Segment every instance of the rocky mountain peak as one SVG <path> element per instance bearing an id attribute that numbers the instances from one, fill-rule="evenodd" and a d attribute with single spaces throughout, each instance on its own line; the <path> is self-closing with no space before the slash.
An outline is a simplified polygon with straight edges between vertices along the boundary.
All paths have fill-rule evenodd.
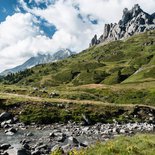
<path id="1" fill-rule="evenodd" d="M 6 70 L 0 73 L 0 76 L 5 76 L 12 73 L 16 73 L 22 71 L 24 71 L 26 69 L 31 68 L 35 66 L 40 64 L 44 64 L 48 63 L 53 62 L 64 59 L 72 55 L 74 55 L 77 53 L 70 51 L 72 50 L 66 49 L 62 49 L 58 51 L 53 54 L 42 54 L 38 53 L 37 56 L 32 57 L 22 64 L 13 68 L 9 69 Z"/>
<path id="2" fill-rule="evenodd" d="M 144 11 L 140 8 L 139 4 L 135 4 L 131 11 L 132 11 L 134 17 L 135 17 L 140 13 Z"/>
<path id="3" fill-rule="evenodd" d="M 125 8 L 123 11 L 123 15 L 122 18 L 119 23 L 123 25 L 127 24 L 129 20 L 130 20 L 137 16 L 141 13 L 143 13 L 143 11 L 138 4 L 135 4 L 133 8 L 130 10 L 127 9 L 129 8 Z"/>
<path id="4" fill-rule="evenodd" d="M 151 15 L 143 11 L 139 5 L 140 4 L 135 4 L 133 8 L 130 10 L 127 9 L 129 8 L 125 8 L 123 11 L 122 19 L 117 23 L 105 24 L 104 28 L 104 32 L 97 40 L 97 35 L 95 35 L 91 41 L 90 46 L 96 45 L 100 43 L 106 43 L 108 42 L 117 40 L 127 38 L 135 34 L 155 29 L 155 13 Z"/>

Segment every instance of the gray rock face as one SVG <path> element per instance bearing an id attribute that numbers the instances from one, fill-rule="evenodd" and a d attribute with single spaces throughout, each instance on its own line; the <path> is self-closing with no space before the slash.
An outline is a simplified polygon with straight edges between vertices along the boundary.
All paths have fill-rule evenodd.
<path id="1" fill-rule="evenodd" d="M 155 28 L 155 13 L 151 15 L 143 11 L 137 3 L 131 10 L 128 10 L 126 7 L 123 11 L 123 15 L 121 20 L 117 23 L 111 24 L 105 24 L 103 36 L 102 34 L 98 40 L 96 34 L 95 36 L 92 40 L 90 46 L 96 45 L 100 43 L 106 43 L 117 40 L 124 39 L 136 34 L 148 31 L 149 30 L 154 30 Z"/>
<path id="2" fill-rule="evenodd" d="M 90 46 L 94 46 L 94 45 L 98 44 L 97 35 L 95 35 L 92 39 L 90 45 Z"/>

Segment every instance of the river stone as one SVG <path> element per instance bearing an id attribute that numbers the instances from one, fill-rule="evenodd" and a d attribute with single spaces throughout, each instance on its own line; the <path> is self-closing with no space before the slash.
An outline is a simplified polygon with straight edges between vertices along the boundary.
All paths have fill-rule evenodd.
<path id="1" fill-rule="evenodd" d="M 4 112 L 0 114 L 0 121 L 2 121 L 9 120 L 11 117 L 11 113 L 7 112 Z"/>
<path id="2" fill-rule="evenodd" d="M 91 122 L 88 117 L 84 114 L 82 114 L 82 116 L 84 123 L 83 125 L 90 125 L 91 123 Z"/>
<path id="3" fill-rule="evenodd" d="M 10 131 L 6 131 L 5 134 L 9 136 L 14 136 L 12 135 L 16 134 Z"/>
<path id="4" fill-rule="evenodd" d="M 120 132 L 121 134 L 125 134 L 125 129 L 121 129 Z"/>
<path id="5" fill-rule="evenodd" d="M 48 146 L 46 144 L 42 144 L 44 145 L 41 145 L 37 147 L 36 146 L 36 150 L 46 149 Z"/>
<path id="6" fill-rule="evenodd" d="M 79 144 L 81 145 L 79 146 L 86 147 L 90 144 L 86 141 L 85 141 Z"/>
<path id="7" fill-rule="evenodd" d="M 8 153 L 6 152 L 1 153 L 0 151 L 0 155 L 8 155 Z"/>
<path id="8" fill-rule="evenodd" d="M 10 128 L 7 130 L 5 130 L 6 135 L 10 135 L 11 137 L 13 135 L 18 131 L 14 128 Z"/>
<path id="9" fill-rule="evenodd" d="M 79 143 L 77 139 L 71 136 L 71 137 L 68 138 L 68 144 L 73 145 L 78 145 Z"/>
<path id="10" fill-rule="evenodd" d="M 10 128 L 10 129 L 7 130 L 14 133 L 15 133 L 18 131 L 14 128 Z"/>
<path id="11" fill-rule="evenodd" d="M 41 152 L 38 150 L 36 150 L 32 152 L 31 155 L 41 155 Z"/>
<path id="12" fill-rule="evenodd" d="M 89 127 L 85 127 L 81 130 L 86 133 L 87 133 L 89 129 Z"/>
<path id="13" fill-rule="evenodd" d="M 27 143 L 23 145 L 24 148 L 28 150 L 30 150 L 30 147 Z"/>
<path id="14" fill-rule="evenodd" d="M 12 145 L 5 143 L 1 145 L 0 146 L 0 150 L 6 150 Z"/>
<path id="15" fill-rule="evenodd" d="M 32 134 L 34 133 L 30 132 L 29 133 L 28 132 L 26 136 L 30 137 L 34 135 Z"/>
<path id="16" fill-rule="evenodd" d="M 10 149 L 5 152 L 9 154 L 7 155 L 31 155 L 31 153 L 24 148 L 12 148 L 14 149 Z"/>

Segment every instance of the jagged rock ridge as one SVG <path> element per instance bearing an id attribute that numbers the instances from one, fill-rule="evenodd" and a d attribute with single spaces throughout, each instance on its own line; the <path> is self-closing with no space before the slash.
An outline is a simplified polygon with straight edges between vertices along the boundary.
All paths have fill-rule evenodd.
<path id="1" fill-rule="evenodd" d="M 117 23 L 105 24 L 104 31 L 103 35 L 100 36 L 98 40 L 96 34 L 91 41 L 90 46 L 96 45 L 100 43 L 105 43 L 113 41 L 122 39 L 127 38 L 135 34 L 148 31 L 148 30 L 152 30 L 155 29 L 155 13 L 151 15 L 143 11 L 137 3 L 131 10 L 128 10 L 126 7 L 123 11 L 123 15 L 121 20 Z"/>
<path id="2" fill-rule="evenodd" d="M 26 61 L 26 62 L 21 65 L 15 67 L 11 69 L 8 69 L 4 71 L 1 73 L 0 74 L 1 76 L 5 76 L 12 73 L 16 73 L 22 71 L 24 71 L 26 69 L 31 68 L 39 64 L 43 64 L 52 62 L 64 59 L 70 56 L 76 54 L 68 49 L 62 49 L 57 52 L 53 54 L 39 54 L 36 56 L 32 57 Z"/>

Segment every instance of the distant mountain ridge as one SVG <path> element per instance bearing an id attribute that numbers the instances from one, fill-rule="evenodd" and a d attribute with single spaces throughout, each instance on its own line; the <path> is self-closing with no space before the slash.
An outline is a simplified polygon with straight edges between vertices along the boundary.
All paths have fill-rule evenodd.
<path id="1" fill-rule="evenodd" d="M 113 41 L 122 39 L 127 38 L 136 34 L 144 32 L 155 29 L 155 13 L 154 13 L 151 15 L 143 11 L 137 3 L 131 10 L 128 10 L 126 7 L 123 11 L 123 15 L 121 20 L 117 23 L 105 24 L 104 31 L 104 33 L 98 38 L 96 34 L 91 41 L 90 46 L 90 47 L 101 43 L 105 43 Z"/>
<path id="2" fill-rule="evenodd" d="M 61 60 L 75 54 L 75 53 L 71 51 L 68 49 L 63 49 L 61 50 L 60 50 L 57 52 L 51 55 L 52 54 L 39 54 L 36 56 L 32 57 L 25 62 L 21 65 L 15 67 L 11 69 L 8 69 L 4 71 L 1 73 L 0 74 L 1 76 L 5 76 L 12 73 L 16 73 L 22 71 L 24 71 L 26 69 L 31 68 L 35 66 L 40 64 L 44 64 L 56 61 Z"/>

